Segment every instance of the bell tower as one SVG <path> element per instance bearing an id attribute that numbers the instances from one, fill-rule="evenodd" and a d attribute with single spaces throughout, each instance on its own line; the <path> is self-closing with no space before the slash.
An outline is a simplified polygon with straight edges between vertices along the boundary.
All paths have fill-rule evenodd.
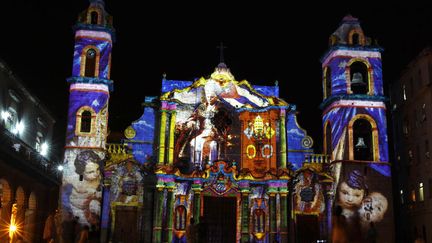
<path id="1" fill-rule="evenodd" d="M 329 42 L 330 48 L 322 59 L 324 100 L 321 105 L 323 112 L 324 140 L 324 151 L 334 160 L 350 160 L 384 162 L 388 162 L 388 152 L 385 107 L 383 92 L 382 67 L 381 60 L 381 48 L 371 43 L 371 39 L 365 36 L 357 18 L 348 15 L 344 17 L 339 27 L 330 37 Z"/>
<path id="2" fill-rule="evenodd" d="M 329 49 L 322 58 L 323 80 L 323 101 L 320 106 L 323 111 L 324 151 L 330 157 L 332 173 L 334 177 L 333 187 L 328 196 L 333 210 L 328 212 L 329 231 L 332 230 L 331 221 L 332 215 L 342 214 L 347 220 L 347 231 L 349 236 L 365 236 L 370 227 L 376 227 L 382 241 L 394 242 L 394 229 L 393 220 L 391 174 L 388 151 L 385 98 L 383 92 L 383 87 L 381 53 L 382 49 L 365 36 L 358 19 L 349 15 L 344 17 L 338 28 L 329 38 Z M 362 226 L 360 227 L 348 227 L 350 223 Z M 358 239 L 348 239 L 349 243 Z"/>
<path id="3" fill-rule="evenodd" d="M 102 162 L 105 157 L 105 146 L 107 134 L 108 116 L 108 107 L 109 95 L 113 88 L 113 82 L 110 78 L 111 54 L 114 35 L 114 30 L 112 26 L 112 18 L 105 10 L 103 0 L 90 0 L 90 6 L 79 15 L 77 23 L 74 27 L 75 35 L 75 42 L 73 58 L 72 76 L 66 80 L 70 85 L 69 105 L 65 147 L 62 193 L 62 210 L 63 220 L 72 220 L 74 216 L 80 225 L 92 225 L 99 226 L 101 207 Z"/>

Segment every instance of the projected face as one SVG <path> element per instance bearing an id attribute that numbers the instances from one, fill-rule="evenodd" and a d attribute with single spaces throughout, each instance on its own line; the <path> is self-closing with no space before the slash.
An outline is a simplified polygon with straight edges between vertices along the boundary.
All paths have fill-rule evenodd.
<path id="1" fill-rule="evenodd" d="M 358 189 L 350 187 L 346 182 L 342 182 L 340 186 L 340 187 L 338 195 L 339 202 L 342 207 L 343 208 L 352 209 L 356 208 L 360 206 L 363 198 L 364 196 L 364 190 L 362 189 Z"/>
<path id="2" fill-rule="evenodd" d="M 84 179 L 87 181 L 91 181 L 99 178 L 100 173 L 99 170 L 99 166 L 97 163 L 91 162 L 86 164 L 84 172 Z"/>
<path id="3" fill-rule="evenodd" d="M 388 206 L 388 202 L 387 200 L 381 193 L 377 192 L 372 192 L 364 199 L 361 206 L 359 210 L 359 215 L 362 221 L 367 223 L 372 222 L 378 222 L 382 220 L 384 215 L 387 210 Z"/>

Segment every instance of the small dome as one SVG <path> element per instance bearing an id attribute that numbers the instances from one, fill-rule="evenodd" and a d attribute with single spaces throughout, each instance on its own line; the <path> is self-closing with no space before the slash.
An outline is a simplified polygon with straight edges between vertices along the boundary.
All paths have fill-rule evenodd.
<path id="1" fill-rule="evenodd" d="M 215 70 L 211 75 L 211 77 L 212 79 L 223 83 L 235 80 L 234 76 L 231 74 L 230 70 L 225 63 L 222 62 L 218 64 L 218 65 L 215 69 Z"/>

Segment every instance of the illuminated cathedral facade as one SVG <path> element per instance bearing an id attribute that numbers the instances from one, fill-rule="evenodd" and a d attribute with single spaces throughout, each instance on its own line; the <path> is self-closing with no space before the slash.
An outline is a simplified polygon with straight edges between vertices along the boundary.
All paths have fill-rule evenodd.
<path id="1" fill-rule="evenodd" d="M 210 76 L 192 81 L 169 80 L 164 77 L 161 83 L 161 96 L 145 97 L 143 115 L 124 130 L 125 139 L 121 144 L 106 144 L 108 117 L 108 100 L 114 83 L 110 78 L 110 65 L 114 36 L 111 17 L 104 9 L 102 0 L 91 0 L 90 7 L 81 14 L 75 27 L 75 46 L 72 77 L 68 79 L 70 86 L 70 95 L 62 193 L 62 209 L 65 225 L 77 216 L 80 225 L 87 225 L 100 229 L 101 242 L 187 242 L 187 231 L 192 217 L 197 225 L 206 224 L 203 242 L 309 242 L 347 236 L 348 242 L 364 242 L 370 227 L 375 227 L 383 242 L 394 242 L 390 167 L 388 155 L 385 108 L 382 83 L 381 50 L 365 37 L 357 19 L 350 16 L 344 17 L 339 28 L 331 35 L 329 51 L 322 57 L 324 99 L 322 104 L 325 154 L 314 154 L 312 138 L 297 123 L 295 105 L 289 104 L 279 97 L 279 86 L 256 86 L 245 80 L 239 82 L 222 61 Z"/>

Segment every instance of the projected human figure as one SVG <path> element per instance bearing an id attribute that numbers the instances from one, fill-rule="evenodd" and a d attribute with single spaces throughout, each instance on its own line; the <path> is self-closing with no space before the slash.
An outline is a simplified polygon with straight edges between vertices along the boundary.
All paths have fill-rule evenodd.
<path id="1" fill-rule="evenodd" d="M 217 102 L 217 97 L 212 95 L 206 95 L 206 99 L 205 108 L 202 114 L 204 119 L 202 124 L 203 128 L 202 132 L 190 141 L 191 153 L 191 162 L 196 166 L 202 168 L 203 164 L 206 160 L 213 161 L 217 159 L 218 148 L 216 140 L 217 134 L 217 130 L 212 122 L 212 119 L 217 111 L 216 100 Z"/>
<path id="2" fill-rule="evenodd" d="M 99 167 L 100 158 L 94 151 L 86 150 L 78 154 L 74 162 L 76 173 L 81 177 L 71 180 L 72 189 L 69 197 L 70 203 L 70 207 L 74 216 L 79 216 L 79 224 L 85 225 L 98 224 L 100 210 L 101 188 L 100 183 L 101 177 Z"/>
<path id="3" fill-rule="evenodd" d="M 358 212 L 360 217 L 361 223 L 363 229 L 367 229 L 372 221 L 373 224 L 374 223 L 380 222 L 384 217 L 384 215 L 387 210 L 388 206 L 388 202 L 385 196 L 378 192 L 372 192 L 366 196 L 362 202 L 362 204 Z"/>
<path id="4" fill-rule="evenodd" d="M 358 211 L 367 192 L 367 186 L 365 183 L 365 179 L 362 173 L 358 170 L 354 170 L 349 173 L 347 179 L 339 183 L 338 198 L 338 204 L 342 209 L 341 215 L 346 219 L 346 223 L 344 227 L 347 233 L 349 238 L 349 242 L 358 242 L 358 239 L 361 239 L 359 212 Z"/>

